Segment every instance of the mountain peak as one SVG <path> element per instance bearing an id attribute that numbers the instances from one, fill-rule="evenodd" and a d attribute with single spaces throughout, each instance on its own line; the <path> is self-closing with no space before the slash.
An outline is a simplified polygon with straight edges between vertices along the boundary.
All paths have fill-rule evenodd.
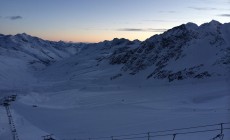
<path id="1" fill-rule="evenodd" d="M 198 25 L 194 23 L 190 22 L 189 21 L 186 25 L 185 23 L 185 27 L 189 30 L 193 30 L 198 28 Z"/>
<path id="2" fill-rule="evenodd" d="M 119 45 L 124 44 L 130 42 L 128 39 L 122 38 L 118 39 L 120 38 L 115 38 L 111 41 L 112 43 L 112 45 Z"/>
<path id="3" fill-rule="evenodd" d="M 220 22 L 216 20 L 213 20 L 209 22 L 209 24 L 214 25 L 220 25 L 221 23 Z"/>
<path id="4" fill-rule="evenodd" d="M 213 20 L 207 23 L 202 24 L 201 27 L 204 26 L 213 27 L 214 28 L 218 26 L 222 25 L 219 21 Z"/>
<path id="5" fill-rule="evenodd" d="M 19 33 L 15 35 L 27 36 L 31 36 L 29 35 L 24 32 L 25 33 Z"/>
<path id="6" fill-rule="evenodd" d="M 203 31 L 204 30 L 208 32 L 215 32 L 219 29 L 218 28 L 223 24 L 218 21 L 214 20 L 213 20 L 207 23 L 202 24 L 200 27 L 200 29 L 201 27 Z"/>
<path id="7" fill-rule="evenodd" d="M 23 38 L 26 38 L 31 37 L 31 36 L 25 33 L 20 33 L 22 34 L 16 34 L 15 36 Z"/>

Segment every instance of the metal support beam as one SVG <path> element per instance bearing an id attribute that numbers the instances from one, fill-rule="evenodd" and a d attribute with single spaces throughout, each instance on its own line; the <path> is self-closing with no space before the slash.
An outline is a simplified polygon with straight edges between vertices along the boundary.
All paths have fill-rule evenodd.
<path id="1" fill-rule="evenodd" d="M 16 129 L 12 115 L 10 109 L 10 102 L 12 102 L 16 100 L 16 95 L 13 95 L 5 97 L 4 98 L 0 100 L 0 105 L 4 106 L 5 108 L 9 123 L 10 129 L 12 134 L 13 140 L 19 140 L 19 139 Z"/>

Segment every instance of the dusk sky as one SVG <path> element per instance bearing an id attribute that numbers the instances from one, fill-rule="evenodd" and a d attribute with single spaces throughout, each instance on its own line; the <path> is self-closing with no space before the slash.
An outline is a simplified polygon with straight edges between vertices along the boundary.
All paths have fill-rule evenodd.
<path id="1" fill-rule="evenodd" d="M 97 42 L 105 40 L 111 40 L 116 37 L 119 38 L 126 38 L 132 40 L 137 39 L 144 40 L 155 34 L 159 34 L 166 30 L 184 23 L 193 22 L 199 25 L 206 22 L 210 22 L 212 19 L 220 21 L 222 23 L 230 22 L 230 0 L 0 0 L 0 33 L 5 34 L 9 34 L 26 33 L 31 35 L 40 37 L 47 40 L 53 40 L 58 41 L 58 40 L 78 42 Z"/>

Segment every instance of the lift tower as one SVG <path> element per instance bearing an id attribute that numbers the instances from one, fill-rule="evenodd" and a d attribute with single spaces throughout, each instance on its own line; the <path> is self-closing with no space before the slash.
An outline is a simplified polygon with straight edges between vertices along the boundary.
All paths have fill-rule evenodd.
<path id="1" fill-rule="evenodd" d="M 1 99 L 0 101 L 0 105 L 5 107 L 9 123 L 11 131 L 13 138 L 13 140 L 19 140 L 19 139 L 16 129 L 13 119 L 10 109 L 10 103 L 16 100 L 16 96 L 18 95 L 10 95 L 12 96 L 7 96 Z"/>

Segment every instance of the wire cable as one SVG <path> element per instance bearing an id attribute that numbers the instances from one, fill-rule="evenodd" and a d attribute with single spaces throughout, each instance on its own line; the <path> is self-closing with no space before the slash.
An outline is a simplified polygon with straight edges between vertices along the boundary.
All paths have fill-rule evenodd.
<path id="1" fill-rule="evenodd" d="M 188 127 L 173 129 L 169 129 L 165 130 L 155 131 L 144 133 L 136 133 L 130 134 L 118 135 L 112 136 L 113 138 L 113 140 L 119 140 L 134 139 L 141 138 L 154 137 L 163 136 L 167 136 L 175 134 L 180 134 L 180 135 L 182 134 L 197 133 L 213 131 L 222 130 L 220 129 L 211 129 L 195 131 L 184 132 L 165 134 L 153 135 L 147 136 L 148 134 L 163 133 L 173 131 L 177 131 L 193 129 L 203 128 L 208 127 L 212 127 L 222 125 L 230 124 L 230 122 L 227 122 L 223 123 L 219 123 L 207 125 L 203 125 L 197 126 Z M 77 140 L 90 140 L 88 139 L 92 140 L 105 139 L 109 139 L 112 137 L 110 136 L 105 136 L 107 137 L 102 137 L 86 138 L 80 138 Z M 230 128 L 223 128 L 223 130 L 226 129 L 230 129 Z M 139 136 L 141 135 L 147 135 L 145 136 Z M 136 136 L 137 137 L 132 137 L 132 136 Z M 120 138 L 123 137 L 125 138 Z"/>

